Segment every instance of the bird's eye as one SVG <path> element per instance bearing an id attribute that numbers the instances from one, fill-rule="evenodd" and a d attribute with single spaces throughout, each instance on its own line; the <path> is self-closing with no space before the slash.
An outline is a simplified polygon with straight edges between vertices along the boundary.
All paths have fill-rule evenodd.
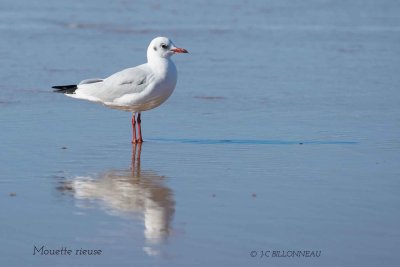
<path id="1" fill-rule="evenodd" d="M 161 44 L 161 46 L 164 50 L 165 49 L 168 47 L 166 44 Z"/>

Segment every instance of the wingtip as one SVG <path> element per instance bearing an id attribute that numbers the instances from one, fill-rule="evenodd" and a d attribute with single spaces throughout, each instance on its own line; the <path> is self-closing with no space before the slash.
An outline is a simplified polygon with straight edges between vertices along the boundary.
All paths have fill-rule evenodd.
<path id="1" fill-rule="evenodd" d="M 77 85 L 61 85 L 59 86 L 52 86 L 53 89 L 56 89 L 52 91 L 54 92 L 61 93 L 65 93 L 69 94 L 74 93 L 77 88 Z"/>

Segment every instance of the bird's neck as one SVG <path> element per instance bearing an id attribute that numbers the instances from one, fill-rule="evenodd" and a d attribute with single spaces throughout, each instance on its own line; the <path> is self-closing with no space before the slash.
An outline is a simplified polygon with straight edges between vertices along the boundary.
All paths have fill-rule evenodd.
<path id="1" fill-rule="evenodd" d="M 163 76 L 167 75 L 171 67 L 174 67 L 174 63 L 172 62 L 170 58 L 164 58 L 158 57 L 156 58 L 148 58 L 148 64 L 153 71 L 159 75 Z"/>

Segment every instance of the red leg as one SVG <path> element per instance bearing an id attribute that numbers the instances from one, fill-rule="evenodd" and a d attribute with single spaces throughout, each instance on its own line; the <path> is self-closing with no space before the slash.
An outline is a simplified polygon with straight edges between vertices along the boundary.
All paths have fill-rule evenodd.
<path id="1" fill-rule="evenodd" d="M 132 143 L 135 144 L 137 143 L 136 136 L 136 124 L 135 117 L 135 113 L 133 113 L 132 118 L 132 130 L 133 132 Z"/>
<path id="2" fill-rule="evenodd" d="M 141 114 L 139 111 L 137 119 L 138 125 L 138 137 L 137 141 L 138 143 L 142 143 L 143 142 L 141 130 Z"/>

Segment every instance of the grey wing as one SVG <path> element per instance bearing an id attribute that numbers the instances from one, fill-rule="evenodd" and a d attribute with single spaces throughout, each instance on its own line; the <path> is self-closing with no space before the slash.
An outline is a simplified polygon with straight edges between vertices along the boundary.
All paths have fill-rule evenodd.
<path id="1" fill-rule="evenodd" d="M 123 70 L 112 75 L 104 79 L 90 79 L 82 81 L 78 87 L 78 89 L 76 92 L 87 97 L 98 99 L 103 102 L 112 102 L 116 99 L 128 94 L 133 94 L 142 92 L 149 84 L 153 80 L 153 76 L 151 71 L 144 65 L 140 65 L 140 66 Z"/>
<path id="2" fill-rule="evenodd" d="M 151 74 L 147 69 L 143 69 L 139 67 L 135 67 L 133 68 L 129 68 L 114 74 L 104 80 L 104 84 L 107 89 L 108 93 L 115 99 L 127 94 L 139 93 L 143 91 L 149 84 L 153 78 Z"/>
<path id="3" fill-rule="evenodd" d="M 81 81 L 81 83 L 80 81 L 78 85 L 87 84 L 102 82 L 104 80 L 100 78 L 91 78 L 93 79 L 87 79 Z"/>

